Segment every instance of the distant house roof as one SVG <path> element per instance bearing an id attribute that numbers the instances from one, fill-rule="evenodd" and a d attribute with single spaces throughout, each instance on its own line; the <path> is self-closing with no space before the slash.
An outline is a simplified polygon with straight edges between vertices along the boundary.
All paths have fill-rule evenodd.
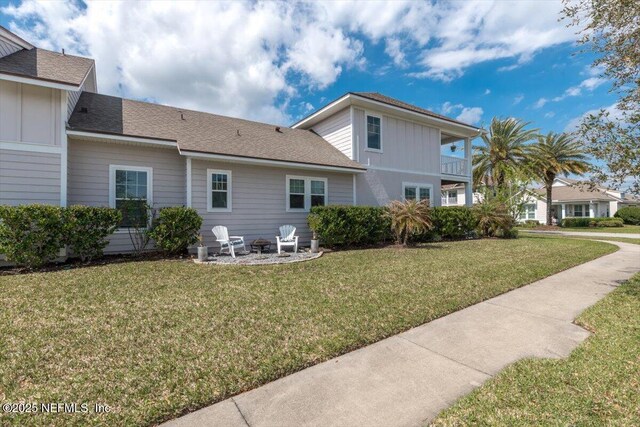
<path id="1" fill-rule="evenodd" d="M 350 169 L 365 170 L 363 166 L 351 160 L 322 138 L 311 131 L 295 129 L 167 106 L 87 92 L 83 92 L 79 99 L 69 120 L 69 129 L 73 130 L 175 141 L 181 152 L 207 153 L 228 156 L 235 156 Z"/>
<path id="2" fill-rule="evenodd" d="M 376 92 L 351 92 L 354 94 L 365 98 L 408 110 L 444 120 L 454 123 L 472 127 L 479 129 L 477 127 L 434 112 L 387 96 Z"/>
<path id="3" fill-rule="evenodd" d="M 570 186 L 556 186 L 552 188 L 552 200 L 561 202 L 584 201 L 615 201 L 619 199 L 607 194 L 602 190 L 597 188 L 592 190 L 588 185 L 575 184 Z M 533 190 L 534 193 L 543 198 L 546 197 L 546 190 L 543 188 Z M 572 182 L 577 183 L 577 180 Z"/>
<path id="4" fill-rule="evenodd" d="M 23 49 L 8 55 L 0 58 L 0 73 L 33 79 L 76 86 L 80 86 L 94 65 L 93 59 L 59 53 L 37 48 Z"/>
<path id="5" fill-rule="evenodd" d="M 458 183 L 454 183 L 456 184 L 445 184 L 441 185 L 441 190 L 463 189 L 465 188 L 464 184 Z"/>

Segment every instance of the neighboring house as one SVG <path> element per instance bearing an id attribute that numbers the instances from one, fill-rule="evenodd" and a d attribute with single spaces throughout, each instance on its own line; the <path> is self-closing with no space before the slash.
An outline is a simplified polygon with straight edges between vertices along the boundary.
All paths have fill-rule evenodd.
<path id="1" fill-rule="evenodd" d="M 640 200 L 634 198 L 619 191 L 600 187 L 592 188 L 575 180 L 566 178 L 556 178 L 552 188 L 552 216 L 558 221 L 567 217 L 612 217 L 622 206 L 640 206 Z M 537 220 L 542 223 L 546 223 L 546 190 L 542 188 L 533 189 L 520 220 Z"/>
<path id="2" fill-rule="evenodd" d="M 465 188 L 464 184 L 447 184 L 441 186 L 441 206 L 466 206 L 466 199 Z M 476 200 L 477 195 L 474 193 L 474 200 Z"/>
<path id="3" fill-rule="evenodd" d="M 36 48 L 0 26 L 0 204 L 44 203 L 62 206 L 77 204 L 120 208 L 130 199 L 143 200 L 155 208 L 184 205 L 195 208 L 203 219 L 202 233 L 206 244 L 215 247 L 211 227 L 225 224 L 232 235 L 244 235 L 247 241 L 260 237 L 274 240 L 279 225 L 294 224 L 303 243 L 311 238 L 306 219 L 311 206 L 330 204 L 380 205 L 399 198 L 427 199 L 439 206 L 441 185 L 460 184 L 470 193 L 470 140 L 479 134 L 480 129 L 377 94 L 348 94 L 289 128 L 98 94 L 94 60 Z M 132 250 L 126 221 L 112 237 L 106 252 L 123 252 Z M 465 140 L 465 158 L 440 157 L 441 144 Z"/>

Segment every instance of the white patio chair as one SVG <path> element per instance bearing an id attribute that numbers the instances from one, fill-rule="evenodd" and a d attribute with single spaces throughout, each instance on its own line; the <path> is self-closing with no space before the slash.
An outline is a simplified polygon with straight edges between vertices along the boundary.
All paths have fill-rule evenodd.
<path id="1" fill-rule="evenodd" d="M 298 236 L 295 236 L 296 228 L 292 225 L 284 225 L 280 227 L 279 226 L 280 236 L 276 236 L 277 244 L 277 250 L 279 255 L 281 252 L 281 248 L 288 246 L 293 246 L 295 254 L 298 250 Z"/>
<path id="2" fill-rule="evenodd" d="M 234 259 L 236 257 L 235 252 L 235 247 L 242 247 L 245 252 L 246 248 L 243 236 L 229 236 L 227 227 L 223 226 L 216 226 L 212 228 L 213 235 L 214 234 L 217 240 L 221 244 L 220 254 L 226 249 L 231 255 Z"/>

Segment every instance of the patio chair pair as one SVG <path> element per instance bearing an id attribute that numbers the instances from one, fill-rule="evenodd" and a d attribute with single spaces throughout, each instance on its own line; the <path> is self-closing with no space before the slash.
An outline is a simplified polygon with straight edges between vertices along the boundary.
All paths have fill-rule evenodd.
<path id="1" fill-rule="evenodd" d="M 243 236 L 229 236 L 227 227 L 223 226 L 214 226 L 212 231 L 221 246 L 221 253 L 226 250 L 234 259 L 236 256 L 236 248 L 242 248 L 242 250 L 246 252 L 246 246 Z M 292 246 L 295 254 L 298 250 L 298 236 L 295 235 L 296 227 L 289 225 L 284 225 L 279 227 L 280 235 L 276 237 L 278 254 L 281 254 L 282 248 Z"/>

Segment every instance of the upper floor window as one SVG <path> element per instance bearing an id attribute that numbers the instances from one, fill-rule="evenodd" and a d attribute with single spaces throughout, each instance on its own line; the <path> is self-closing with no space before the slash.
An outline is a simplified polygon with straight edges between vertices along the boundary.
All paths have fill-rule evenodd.
<path id="1" fill-rule="evenodd" d="M 109 171 L 110 175 L 109 180 L 109 201 L 110 207 L 118 209 L 122 212 L 122 220 L 120 224 L 121 228 L 138 227 L 145 227 L 148 220 L 148 216 L 147 207 L 152 205 L 152 168 L 144 167 L 110 165 Z"/>
<path id="2" fill-rule="evenodd" d="M 382 151 L 381 142 L 381 118 L 376 116 L 370 115 L 366 115 L 367 129 L 367 150 Z"/>
<path id="3" fill-rule="evenodd" d="M 421 184 L 403 183 L 403 195 L 405 200 L 415 200 L 419 201 L 426 200 L 430 202 L 432 190 L 432 185 L 428 184 Z"/>
<path id="4" fill-rule="evenodd" d="M 287 198 L 286 211 L 300 211 L 307 212 L 312 207 L 326 205 L 328 200 L 327 189 L 327 178 L 318 178 L 299 176 L 286 176 L 287 188 Z"/>
<path id="5" fill-rule="evenodd" d="M 229 212 L 232 210 L 231 195 L 231 171 L 227 170 L 220 170 L 208 169 L 207 172 L 208 179 L 207 190 L 208 191 L 207 198 L 207 210 L 210 212 Z"/>

